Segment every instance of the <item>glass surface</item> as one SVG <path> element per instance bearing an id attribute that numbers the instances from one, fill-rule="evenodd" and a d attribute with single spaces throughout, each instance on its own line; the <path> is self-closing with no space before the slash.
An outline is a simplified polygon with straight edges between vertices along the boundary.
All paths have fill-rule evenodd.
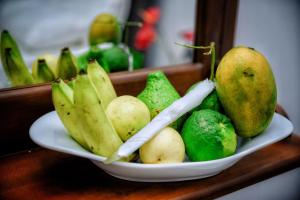
<path id="1" fill-rule="evenodd" d="M 175 42 L 189 44 L 193 43 L 195 10 L 196 0 L 188 0 L 183 3 L 179 0 L 151 1 L 143 2 L 132 0 L 109 0 L 105 1 L 97 0 L 91 0 L 87 3 L 83 0 L 64 1 L 58 0 L 45 1 L 33 0 L 23 1 L 19 0 L 7 1 L 0 1 L 0 31 L 8 30 L 17 43 L 27 67 L 32 71 L 32 63 L 40 56 L 46 54 L 50 54 L 58 58 L 61 51 L 64 47 L 69 47 L 72 52 L 76 57 L 88 51 L 90 46 L 88 37 L 91 25 L 95 17 L 101 13 L 109 13 L 117 17 L 119 23 L 122 29 L 122 42 L 128 41 L 128 47 L 136 49 L 141 57 L 139 62 L 141 67 L 149 67 L 166 66 L 191 62 L 193 51 L 189 49 L 175 45 Z M 135 21 L 148 23 L 149 17 L 155 17 L 155 13 L 150 11 L 154 8 L 158 10 L 157 21 L 151 24 L 151 28 L 153 37 L 148 43 L 147 47 L 139 48 L 137 43 L 137 32 L 143 32 L 143 27 L 136 27 L 128 25 L 128 31 L 126 37 L 125 29 L 125 25 L 132 13 L 138 16 Z M 0 63 L 0 88 L 12 87 L 7 78 L 3 68 L 2 63 Z M 128 68 L 122 66 L 120 70 L 129 70 L 129 65 Z M 127 35 L 130 40 L 126 39 Z"/>

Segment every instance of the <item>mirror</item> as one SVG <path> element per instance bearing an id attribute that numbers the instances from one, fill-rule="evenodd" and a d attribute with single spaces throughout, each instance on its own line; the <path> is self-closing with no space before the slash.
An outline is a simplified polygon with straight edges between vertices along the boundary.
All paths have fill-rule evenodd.
<path id="1" fill-rule="evenodd" d="M 172 0 L 161 1 L 115 0 L 107 1 L 91 0 L 88 4 L 83 0 L 65 1 L 55 0 L 44 2 L 37 0 L 29 0 L 25 2 L 19 0 L 15 1 L 0 1 L 0 31 L 8 30 L 13 40 L 15 40 L 24 62 L 24 66 L 29 70 L 25 72 L 26 82 L 14 77 L 8 79 L 9 74 L 18 74 L 13 76 L 20 76 L 20 73 L 15 73 L 16 68 L 22 68 L 19 63 L 20 57 L 10 42 L 0 42 L 9 45 L 3 47 L 1 54 L 2 60 L 0 68 L 0 88 L 5 88 L 17 86 L 22 87 L 29 85 L 48 82 L 59 77 L 69 79 L 74 74 L 85 68 L 89 58 L 96 59 L 102 67 L 111 73 L 118 71 L 131 71 L 135 69 L 147 67 L 167 66 L 192 62 L 193 50 L 175 45 L 175 42 L 187 44 L 193 44 L 194 38 L 194 32 L 196 0 L 188 0 L 183 3 L 179 0 Z M 106 12 L 117 18 L 117 23 L 121 29 L 117 40 L 108 38 L 104 41 L 93 41 L 93 37 L 99 35 L 99 24 L 102 20 L 95 16 Z M 64 62 L 59 60 L 64 55 L 73 61 L 77 67 L 72 75 L 66 75 L 62 73 L 57 73 L 57 65 Z M 3 61 L 10 65 L 17 65 L 11 70 L 4 70 Z M 110 29 L 101 35 L 107 38 Z M 77 59 L 71 59 L 70 52 Z M 91 49 L 91 44 L 97 47 Z M 103 18 L 102 21 L 112 19 Z"/>

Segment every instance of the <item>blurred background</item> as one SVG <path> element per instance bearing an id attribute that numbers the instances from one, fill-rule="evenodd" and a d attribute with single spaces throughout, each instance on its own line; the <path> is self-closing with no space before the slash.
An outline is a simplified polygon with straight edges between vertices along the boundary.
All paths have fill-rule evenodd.
<path id="1" fill-rule="evenodd" d="M 159 13 L 158 22 L 155 26 L 156 38 L 152 43 L 145 48 L 139 49 L 145 56 L 143 67 L 148 67 L 163 66 L 191 62 L 193 54 L 191 49 L 182 48 L 174 44 L 174 42 L 188 43 L 193 44 L 193 39 L 195 10 L 196 0 L 188 0 L 183 4 L 178 0 L 172 1 L 168 0 L 164 1 L 144 1 L 118 0 L 90 0 L 88 3 L 83 0 L 66 0 L 62 1 L 58 0 L 41 1 L 37 0 L 2 0 L 0 3 L 0 30 L 8 30 L 16 40 L 26 63 L 29 68 L 38 55 L 48 53 L 58 56 L 60 51 L 63 47 L 70 47 L 74 55 L 78 55 L 89 48 L 88 38 L 89 30 L 94 19 L 99 13 L 109 13 L 117 17 L 118 21 L 123 25 L 128 21 L 132 21 L 143 22 L 143 11 L 148 8 L 155 7 L 159 8 Z M 129 46 L 134 47 L 135 38 L 138 27 L 131 27 L 129 30 Z M 3 69 L 1 66 L 0 81 L 0 87 L 10 87 L 4 73 Z"/>
<path id="2" fill-rule="evenodd" d="M 192 62 L 193 51 L 177 46 L 174 42 L 194 44 L 195 12 L 196 0 L 171 0 L 157 1 L 159 0 L 145 1 L 117 0 L 50 0 L 46 1 L 32 0 L 1 0 L 0 5 L 0 31 L 7 29 L 15 37 L 29 69 L 34 59 L 40 54 L 47 53 L 58 55 L 61 49 L 66 46 L 70 47 L 75 55 L 88 48 L 88 32 L 93 19 L 100 13 L 107 12 L 116 16 L 120 22 L 124 23 L 129 20 L 143 21 L 142 11 L 152 6 L 158 7 L 160 11 L 159 20 L 155 25 L 156 39 L 146 48 L 140 51 L 145 55 L 142 67 L 150 67 L 165 66 Z M 298 106 L 300 95 L 299 87 L 300 83 L 299 77 L 300 73 L 299 61 L 300 43 L 300 0 L 289 0 L 285 1 L 279 0 L 240 0 L 238 6 L 234 45 L 244 45 L 252 47 L 263 53 L 270 62 L 275 76 L 278 89 L 278 101 L 288 113 L 295 127 L 295 133 L 300 133 L 300 114 Z M 298 188 L 300 177 L 300 169 L 292 171 L 231 194 L 225 196 L 220 199 L 249 199 L 253 198 L 260 199 L 296 199 L 299 194 Z M 9 87 L 2 67 L 0 67 L 0 88 Z M 138 29 L 134 27 L 129 31 L 129 45 L 134 46 L 135 35 Z"/>

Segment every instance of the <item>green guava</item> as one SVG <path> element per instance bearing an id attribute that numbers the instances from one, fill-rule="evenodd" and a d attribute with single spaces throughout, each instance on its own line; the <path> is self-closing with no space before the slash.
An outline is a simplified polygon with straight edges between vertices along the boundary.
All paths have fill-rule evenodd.
<path id="1" fill-rule="evenodd" d="M 150 122 L 150 113 L 147 107 L 142 101 L 135 97 L 127 95 L 125 95 L 116 98 L 110 102 L 106 110 L 106 114 L 112 123 L 116 131 L 122 140 L 125 141 L 136 133 Z"/>
<path id="2" fill-rule="evenodd" d="M 152 119 L 163 110 L 169 106 L 175 101 L 180 98 L 180 96 L 176 90 L 170 82 L 162 71 L 154 71 L 156 72 L 149 73 L 147 79 L 146 87 L 145 88 L 138 96 L 138 98 L 144 102 L 146 104 L 150 111 L 151 115 L 151 119 Z M 172 127 L 177 130 L 180 130 L 184 119 L 184 117 L 181 117 L 170 125 Z"/>

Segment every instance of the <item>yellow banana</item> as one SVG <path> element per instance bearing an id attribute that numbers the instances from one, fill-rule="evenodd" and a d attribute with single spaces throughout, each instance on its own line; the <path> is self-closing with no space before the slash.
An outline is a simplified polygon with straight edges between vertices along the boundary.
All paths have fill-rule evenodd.
<path id="1" fill-rule="evenodd" d="M 15 41 L 9 33 L 8 31 L 4 30 L 1 34 L 1 59 L 5 73 L 9 80 L 11 84 L 11 85 L 16 86 L 25 85 L 34 83 L 34 80 L 27 67 L 26 66 L 18 47 Z"/>
<path id="2" fill-rule="evenodd" d="M 110 102 L 117 97 L 116 93 L 109 77 L 102 67 L 100 66 L 96 60 L 90 60 L 88 64 L 87 73 L 90 81 L 94 87 L 96 91 L 98 97 L 101 101 L 104 109 L 105 110 Z"/>
<path id="3" fill-rule="evenodd" d="M 99 99 L 95 89 L 87 75 L 78 75 L 75 81 L 74 88 L 74 103 L 78 113 L 82 115 L 81 119 L 84 123 L 86 125 L 82 127 L 85 129 L 83 135 L 86 142 L 90 150 L 96 154 L 107 157 L 117 150 L 122 143 L 122 142 L 105 113 L 103 106 L 103 102 Z"/>
<path id="4" fill-rule="evenodd" d="M 82 134 L 84 133 L 82 126 L 83 126 L 81 120 L 81 115 L 77 112 L 76 111 L 73 99 L 73 90 L 62 80 L 60 80 L 57 82 L 52 83 L 52 98 L 55 109 L 59 117 L 70 135 L 73 138 L 81 145 L 86 148 L 87 148 L 87 146 Z"/>
<path id="5" fill-rule="evenodd" d="M 77 66 L 76 59 L 71 52 L 69 48 L 63 48 L 61 51 L 60 57 L 59 57 L 57 65 L 57 73 L 56 73 L 58 77 L 63 79 L 64 80 L 69 80 L 74 77 L 76 76 L 79 71 L 79 67 Z"/>

